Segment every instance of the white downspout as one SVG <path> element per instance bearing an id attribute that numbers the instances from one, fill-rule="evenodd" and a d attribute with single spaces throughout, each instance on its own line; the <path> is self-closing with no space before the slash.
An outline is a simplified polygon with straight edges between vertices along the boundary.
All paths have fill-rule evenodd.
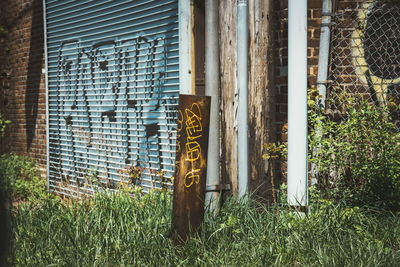
<path id="1" fill-rule="evenodd" d="M 248 40 L 249 36 L 248 19 L 248 0 L 238 0 L 237 3 L 237 80 L 238 92 L 237 129 L 238 133 L 237 136 L 238 147 L 237 151 L 238 153 L 237 159 L 238 173 L 238 197 L 242 198 L 247 195 L 249 184 L 249 159 L 248 152 L 249 154 L 248 135 Z"/>
<path id="2" fill-rule="evenodd" d="M 218 187 L 220 183 L 220 143 L 219 110 L 219 40 L 219 15 L 219 0 L 206 0 L 205 3 L 205 89 L 206 95 L 211 96 L 210 121 L 207 166 L 207 187 Z M 210 212 L 217 213 L 219 209 L 219 193 L 217 189 L 216 191 L 207 192 L 206 195 L 205 203 Z"/>
<path id="3" fill-rule="evenodd" d="M 192 43 L 191 32 L 192 34 L 191 15 L 191 0 L 179 0 L 178 4 L 179 24 L 179 86 L 179 90 L 180 94 L 194 94 L 192 87 L 192 56 L 191 51 Z"/>
<path id="4" fill-rule="evenodd" d="M 288 57 L 289 59 L 288 66 L 288 145 L 288 204 L 294 206 L 308 206 L 308 183 L 307 138 L 307 0 L 289 0 L 289 5 L 288 26 L 289 30 L 288 41 Z"/>
<path id="5" fill-rule="evenodd" d="M 46 110 L 46 183 L 47 191 L 51 190 L 50 189 L 50 155 L 49 146 L 50 148 L 49 141 L 49 103 L 48 82 L 48 58 L 47 37 L 47 18 L 46 16 L 47 12 L 46 5 L 46 1 L 44 0 L 42 1 L 43 13 L 43 24 L 44 30 L 43 28 L 44 40 L 44 56 L 45 60 L 44 65 L 45 63 L 44 69 L 42 69 L 42 73 L 44 73 L 45 77 L 45 96 L 46 106 L 45 104 Z"/>
<path id="6" fill-rule="evenodd" d="M 330 39 L 331 32 L 330 28 L 332 12 L 332 0 L 323 0 L 322 11 L 321 33 L 320 36 L 319 60 L 318 64 L 317 87 L 320 96 L 319 103 L 320 108 L 325 108 L 326 90 L 327 79 L 328 71 L 329 55 Z"/>

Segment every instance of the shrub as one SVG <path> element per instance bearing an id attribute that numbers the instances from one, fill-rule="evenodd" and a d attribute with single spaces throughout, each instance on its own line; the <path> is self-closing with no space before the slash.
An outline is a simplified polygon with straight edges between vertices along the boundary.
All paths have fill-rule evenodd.
<path id="1" fill-rule="evenodd" d="M 389 108 L 385 107 L 377 107 L 362 101 L 356 101 L 357 103 L 347 108 L 345 117 L 337 122 L 325 114 L 312 113 L 309 117 L 312 127 L 310 135 L 310 152 L 318 148 L 318 153 L 311 156 L 311 161 L 315 164 L 320 188 L 325 196 L 336 200 L 341 199 L 351 205 L 364 205 L 378 207 L 396 211 L 400 210 L 400 135 L 399 130 L 392 120 Z"/>
<path id="2" fill-rule="evenodd" d="M 6 190 L 11 196 L 15 200 L 22 200 L 34 197 L 34 198 L 38 198 L 43 197 L 46 193 L 45 179 L 40 177 L 40 171 L 38 167 L 37 162 L 31 159 L 26 157 L 13 154 L 7 154 L 0 156 L 0 175 L 2 184 L 2 188 Z"/>

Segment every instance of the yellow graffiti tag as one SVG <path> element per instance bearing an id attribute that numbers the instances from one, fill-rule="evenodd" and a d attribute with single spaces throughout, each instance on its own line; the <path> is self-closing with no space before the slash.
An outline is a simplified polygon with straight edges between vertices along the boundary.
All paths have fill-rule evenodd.
<path id="1" fill-rule="evenodd" d="M 190 188 L 194 184 L 198 184 L 200 180 L 200 168 L 199 168 L 201 157 L 201 146 L 196 139 L 201 138 L 203 129 L 202 127 L 201 120 L 202 120 L 200 108 L 197 103 L 193 103 L 190 109 L 185 109 L 186 120 L 185 121 L 186 130 L 187 138 L 185 147 L 186 151 L 186 155 L 185 162 L 190 164 L 189 170 L 186 174 L 184 179 L 184 183 L 186 188 Z"/>
<path id="2" fill-rule="evenodd" d="M 201 112 L 199 107 L 197 103 L 193 103 L 191 109 L 185 109 L 186 118 L 186 131 L 188 139 L 193 140 L 201 137 L 202 128 L 201 121 Z"/>
<path id="3" fill-rule="evenodd" d="M 190 188 L 194 183 L 198 184 L 200 180 L 200 177 L 197 173 L 201 170 L 199 169 L 195 170 L 192 170 L 185 175 L 185 180 L 184 178 L 186 188 Z"/>

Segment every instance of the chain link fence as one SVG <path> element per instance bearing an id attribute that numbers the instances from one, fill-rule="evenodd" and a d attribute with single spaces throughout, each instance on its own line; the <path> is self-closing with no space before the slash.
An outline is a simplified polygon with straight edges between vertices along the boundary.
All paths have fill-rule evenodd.
<path id="1" fill-rule="evenodd" d="M 327 108 L 339 116 L 345 112 L 347 106 L 353 103 L 353 97 L 358 96 L 377 106 L 386 105 L 400 104 L 400 1 L 391 0 L 357 1 L 339 0 L 333 17 L 331 42 L 328 91 L 327 100 Z M 392 112 L 392 117 L 399 127 L 400 113 L 397 107 Z"/>

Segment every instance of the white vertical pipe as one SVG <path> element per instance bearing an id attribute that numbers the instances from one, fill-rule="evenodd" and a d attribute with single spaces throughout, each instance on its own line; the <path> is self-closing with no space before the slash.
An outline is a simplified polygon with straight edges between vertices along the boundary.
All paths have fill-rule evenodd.
<path id="1" fill-rule="evenodd" d="M 191 0 L 179 0 L 178 4 L 179 24 L 179 78 L 180 94 L 192 94 L 192 56 L 191 51 L 192 41 L 191 12 Z"/>
<path id="2" fill-rule="evenodd" d="M 322 13 L 321 32 L 320 36 L 319 57 L 318 65 L 317 86 L 318 94 L 321 96 L 318 100 L 318 108 L 322 110 L 325 109 L 326 95 L 327 88 L 326 88 L 328 72 L 329 56 L 329 51 L 331 30 L 330 28 L 332 12 L 332 0 L 323 0 L 322 7 Z M 311 169 L 311 184 L 313 185 L 317 183 L 318 173 L 316 164 L 312 162 Z M 319 145 L 313 149 L 313 157 L 317 157 L 320 149 Z M 317 127 L 315 130 L 317 136 L 321 136 L 323 131 L 322 127 Z"/>
<path id="3" fill-rule="evenodd" d="M 249 150 L 248 145 L 248 40 L 249 36 L 248 19 L 248 0 L 238 0 L 237 3 L 237 75 L 238 97 L 237 126 L 238 158 L 238 197 L 241 198 L 245 196 L 248 192 L 249 182 L 249 159 L 248 154 Z"/>
<path id="4" fill-rule="evenodd" d="M 289 205 L 298 206 L 307 206 L 308 202 L 307 147 L 307 0 L 289 0 L 289 8 L 288 25 L 289 29 L 288 44 L 288 55 L 289 59 L 288 68 L 288 141 L 288 200 Z"/>
<path id="5" fill-rule="evenodd" d="M 46 105 L 45 103 L 46 109 L 46 183 L 47 189 L 49 192 L 50 178 L 50 165 L 49 138 L 49 104 L 48 97 L 49 99 L 48 88 L 48 59 L 47 38 L 47 24 L 46 9 L 46 5 L 45 0 L 42 1 L 43 13 L 43 24 L 44 30 L 43 28 L 44 40 L 44 56 L 45 60 L 44 64 L 45 64 L 43 71 L 45 74 L 45 97 Z"/>
<path id="6" fill-rule="evenodd" d="M 207 163 L 207 186 L 216 186 L 220 184 L 220 138 L 219 134 L 220 130 L 219 123 L 219 33 L 218 29 L 219 21 L 219 0 L 206 0 L 205 3 L 205 89 L 206 95 L 211 96 L 210 124 L 209 131 L 208 156 Z M 218 212 L 219 206 L 219 192 L 207 192 L 206 197 L 206 207 L 208 207 L 210 211 L 214 213 Z"/>
<path id="7" fill-rule="evenodd" d="M 319 59 L 318 66 L 317 87 L 320 97 L 318 105 L 319 104 L 321 108 L 325 108 L 326 90 L 326 86 L 328 70 L 329 56 L 330 35 L 331 31 L 330 29 L 332 6 L 332 0 L 323 0 L 322 9 L 322 14 L 321 29 L 320 40 Z"/>

